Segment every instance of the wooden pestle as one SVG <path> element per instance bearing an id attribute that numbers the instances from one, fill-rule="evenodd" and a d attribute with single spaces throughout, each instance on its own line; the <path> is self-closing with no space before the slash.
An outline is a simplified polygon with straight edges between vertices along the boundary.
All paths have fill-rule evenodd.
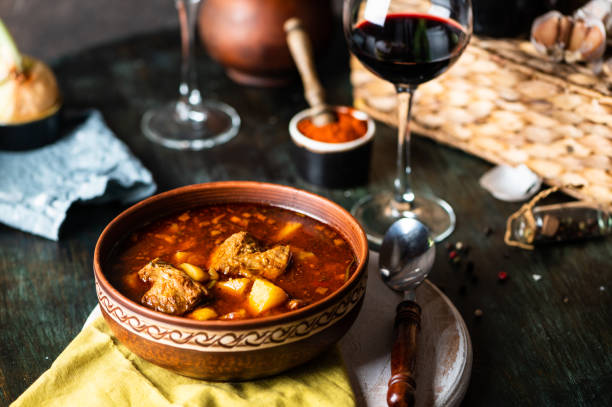
<path id="1" fill-rule="evenodd" d="M 314 125 L 318 127 L 337 121 L 334 115 L 325 102 L 325 92 L 317 77 L 314 65 L 313 58 L 312 48 L 310 40 L 302 25 L 301 19 L 295 18 L 291 18 L 284 23 L 284 29 L 286 33 L 288 46 L 292 55 L 301 77 L 303 84 L 305 98 L 314 111 L 311 119 Z"/>

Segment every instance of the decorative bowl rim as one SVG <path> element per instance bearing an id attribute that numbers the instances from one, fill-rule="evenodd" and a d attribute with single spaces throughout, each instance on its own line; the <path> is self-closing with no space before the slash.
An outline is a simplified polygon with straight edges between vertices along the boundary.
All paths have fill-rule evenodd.
<path id="1" fill-rule="evenodd" d="M 122 306 L 135 313 L 151 319 L 171 325 L 191 329 L 214 330 L 241 329 L 247 329 L 285 323 L 301 319 L 331 306 L 349 294 L 354 286 L 358 284 L 363 274 L 367 273 L 367 267 L 369 256 L 367 238 L 361 226 L 350 213 L 333 201 L 310 192 L 293 187 L 277 184 L 255 181 L 221 181 L 207 183 L 188 185 L 154 195 L 135 204 L 125 210 L 115 217 L 105 228 L 100 235 L 95 246 L 93 263 L 94 275 L 100 286 L 100 289 L 116 301 Z M 101 262 L 102 258 L 101 245 L 111 231 L 131 216 L 146 207 L 175 196 L 196 191 L 215 189 L 236 189 L 234 188 L 252 189 L 279 190 L 289 194 L 297 194 L 322 203 L 342 214 L 344 220 L 355 226 L 359 234 L 358 239 L 362 248 L 361 252 L 357 252 L 359 248 L 353 247 L 357 260 L 362 259 L 358 264 L 356 270 L 344 284 L 330 295 L 303 308 L 276 315 L 258 318 L 232 321 L 218 320 L 200 321 L 178 316 L 168 315 L 148 308 L 129 299 L 119 292 L 108 280 L 102 270 Z M 289 203 L 285 206 L 276 205 L 291 210 L 300 211 Z M 315 217 L 308 213 L 302 212 L 309 216 Z M 99 303 L 101 298 L 97 295 Z"/>

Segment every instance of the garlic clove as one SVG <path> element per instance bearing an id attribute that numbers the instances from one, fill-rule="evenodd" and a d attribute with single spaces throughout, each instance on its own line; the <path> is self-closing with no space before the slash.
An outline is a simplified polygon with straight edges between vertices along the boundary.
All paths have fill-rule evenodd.
<path id="1" fill-rule="evenodd" d="M 593 21 L 590 26 L 582 43 L 578 50 L 581 54 L 584 61 L 595 61 L 601 58 L 605 52 L 606 42 L 606 35 L 604 26 L 601 21 Z"/>
<path id="2" fill-rule="evenodd" d="M 507 165 L 499 165 L 486 172 L 479 180 L 479 184 L 496 198 L 503 201 L 514 202 L 525 201 L 535 194 L 541 188 L 542 178 L 522 164 L 516 167 L 512 167 Z"/>
<path id="3" fill-rule="evenodd" d="M 559 24 L 559 28 L 557 42 L 561 48 L 565 48 L 569 42 L 570 38 L 574 25 L 574 21 L 572 17 L 567 16 L 563 16 L 560 20 Z"/>
<path id="4" fill-rule="evenodd" d="M 537 18 L 532 25 L 531 36 L 531 40 L 533 44 L 540 53 L 545 53 L 557 43 L 557 36 L 559 29 L 559 23 L 563 16 L 560 12 L 553 10 Z"/>
<path id="5" fill-rule="evenodd" d="M 569 40 L 566 47 L 567 51 L 577 51 L 581 46 L 587 34 L 588 29 L 589 29 L 584 20 L 579 19 L 575 21 Z"/>
<path id="6" fill-rule="evenodd" d="M 591 18 L 598 21 L 601 21 L 606 31 L 604 32 L 612 32 L 612 2 L 609 0 L 590 0 L 589 2 L 575 12 L 574 17 L 579 18 Z"/>

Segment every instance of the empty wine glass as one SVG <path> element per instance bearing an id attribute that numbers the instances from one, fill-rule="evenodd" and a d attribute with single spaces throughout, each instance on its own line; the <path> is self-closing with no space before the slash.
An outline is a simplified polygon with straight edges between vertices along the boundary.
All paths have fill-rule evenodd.
<path id="1" fill-rule="evenodd" d="M 468 44 L 472 31 L 472 12 L 470 0 L 345 0 L 343 11 L 343 28 L 350 50 L 369 71 L 393 84 L 398 94 L 398 142 L 394 193 L 385 192 L 367 197 L 357 203 L 352 211 L 365 230 L 371 242 L 379 246 L 385 232 L 395 220 L 405 217 L 415 217 L 428 226 L 435 241 L 441 241 L 453 232 L 456 219 L 452 207 L 442 199 L 413 192 L 411 187 L 410 144 L 410 132 L 409 127 L 413 95 L 418 85 L 434 78 L 446 71 L 460 56 Z"/>
<path id="2" fill-rule="evenodd" d="M 209 148 L 226 142 L 233 138 L 238 132 L 241 120 L 235 109 L 224 103 L 216 101 L 204 100 L 198 87 L 195 63 L 193 55 L 194 45 L 195 26 L 199 8 L 200 0 L 175 0 L 180 23 L 182 56 L 181 65 L 181 76 L 179 88 L 179 98 L 162 106 L 148 110 L 143 116 L 141 123 L 142 130 L 146 137 L 153 141 L 170 148 L 184 150 L 199 150 Z"/>

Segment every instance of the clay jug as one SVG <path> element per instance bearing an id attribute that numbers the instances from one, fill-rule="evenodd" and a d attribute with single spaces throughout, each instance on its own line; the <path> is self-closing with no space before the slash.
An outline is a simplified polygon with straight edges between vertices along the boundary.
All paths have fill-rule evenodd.
<path id="1" fill-rule="evenodd" d="M 294 76 L 295 66 L 287 46 L 283 25 L 286 20 L 295 16 L 301 18 L 312 40 L 315 51 L 319 50 L 328 43 L 332 19 L 330 0 L 206 0 L 202 5 L 199 16 L 199 31 L 202 41 L 210 56 L 224 66 L 229 77 L 238 83 L 259 86 L 279 86 L 285 84 Z"/>

